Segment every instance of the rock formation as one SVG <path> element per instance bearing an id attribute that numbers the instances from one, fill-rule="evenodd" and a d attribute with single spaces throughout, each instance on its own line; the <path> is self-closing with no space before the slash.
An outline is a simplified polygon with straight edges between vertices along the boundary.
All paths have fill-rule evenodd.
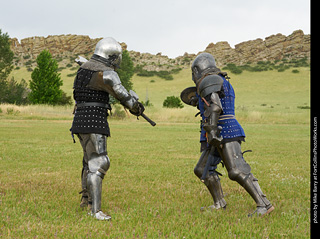
<path id="1" fill-rule="evenodd" d="M 306 58 L 310 59 L 310 35 L 304 35 L 303 30 L 297 30 L 287 37 L 281 34 L 272 35 L 268 37 L 264 40 L 260 39 L 252 40 L 240 43 L 236 45 L 234 49 L 226 42 L 219 42 L 216 44 L 210 43 L 205 50 L 205 52 L 209 52 L 215 56 L 219 65 L 225 65 L 229 63 L 233 63 L 237 65 L 242 65 L 248 62 L 254 63 L 260 61 L 269 61 L 280 60 L 284 58 L 291 59 L 297 59 Z"/>
<path id="2" fill-rule="evenodd" d="M 234 48 L 230 47 L 229 43 L 225 41 L 209 44 L 204 51 L 212 54 L 215 56 L 218 66 L 221 67 L 229 63 L 233 63 L 237 65 L 242 65 L 249 62 L 254 63 L 260 61 L 269 61 L 280 60 L 284 58 L 291 59 L 297 59 L 306 58 L 310 60 L 310 46 L 311 36 L 304 34 L 302 30 L 298 30 L 287 36 L 283 35 L 279 33 L 265 38 L 265 40 L 261 39 L 251 40 L 237 44 Z M 22 39 L 20 43 L 16 38 L 11 39 L 11 48 L 15 55 L 16 59 L 16 65 L 23 65 L 27 61 L 33 60 L 30 64 L 34 64 L 35 57 L 43 50 L 48 49 L 54 57 L 61 59 L 74 58 L 78 55 L 83 55 L 87 57 L 91 56 L 94 50 L 96 44 L 101 38 L 92 39 L 88 36 L 80 35 L 73 35 L 59 35 L 44 37 L 33 37 Z M 135 65 L 141 65 L 146 70 L 153 70 L 157 71 L 164 70 L 169 70 L 180 67 L 189 67 L 194 58 L 198 54 L 192 54 L 186 53 L 182 56 L 177 57 L 173 59 L 159 53 L 155 55 L 148 53 L 142 53 L 134 51 L 128 51 Z M 71 61 L 61 61 L 59 64 L 74 63 Z M 124 50 L 128 47 L 125 43 L 121 43 Z"/>

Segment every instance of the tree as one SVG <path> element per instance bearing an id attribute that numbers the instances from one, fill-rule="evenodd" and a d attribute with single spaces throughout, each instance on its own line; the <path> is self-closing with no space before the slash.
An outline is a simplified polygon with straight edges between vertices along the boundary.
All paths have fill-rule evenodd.
<path id="1" fill-rule="evenodd" d="M 13 60 L 14 54 L 10 48 L 10 39 L 8 33 L 2 33 L 0 28 L 0 103 L 21 104 L 27 104 L 27 99 L 28 91 L 26 82 L 23 79 L 19 82 L 15 81 L 14 77 L 11 78 L 11 80 L 7 79 L 9 75 L 13 69 Z"/>
<path id="2" fill-rule="evenodd" d="M 58 73 L 58 64 L 56 60 L 52 58 L 52 56 L 48 50 L 43 50 L 38 56 L 36 60 L 37 66 L 33 71 L 31 75 L 32 80 L 29 83 L 31 91 L 29 95 L 29 99 L 31 103 L 38 104 L 49 104 L 53 105 L 58 104 L 61 100 L 63 93 L 63 91 L 59 88 L 64 84 L 60 77 L 60 73 Z"/>
<path id="3" fill-rule="evenodd" d="M 2 103 L 6 103 L 19 105 L 26 104 L 28 103 L 28 99 L 27 97 L 29 93 L 29 89 L 27 88 L 27 84 L 25 80 L 23 79 L 19 82 L 17 82 L 12 76 L 11 80 L 8 80 L 0 82 L 0 102 Z"/>
<path id="4" fill-rule="evenodd" d="M 134 66 L 132 61 L 127 50 L 124 50 L 122 54 L 122 61 L 120 65 L 120 68 L 116 70 L 121 80 L 122 84 L 128 91 L 132 89 L 133 85 L 133 84 L 131 81 L 131 79 L 134 74 Z"/>
<path id="5" fill-rule="evenodd" d="M 6 80 L 8 76 L 11 72 L 13 68 L 13 61 L 14 53 L 11 51 L 10 46 L 10 42 L 9 35 L 6 33 L 2 33 L 1 28 L 0 31 L 0 81 Z"/>
<path id="6" fill-rule="evenodd" d="M 118 74 L 122 84 L 128 91 L 133 89 L 133 84 L 131 81 L 132 76 L 134 75 L 134 71 L 135 69 L 133 63 L 127 50 L 124 50 L 122 53 L 122 60 L 120 66 L 120 68 L 116 69 L 116 71 Z M 115 104 L 119 102 L 112 96 L 110 96 L 110 104 Z"/>

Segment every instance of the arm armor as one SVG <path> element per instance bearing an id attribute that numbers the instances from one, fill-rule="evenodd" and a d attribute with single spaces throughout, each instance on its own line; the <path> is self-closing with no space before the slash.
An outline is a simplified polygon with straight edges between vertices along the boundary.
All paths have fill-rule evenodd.
<path id="1" fill-rule="evenodd" d="M 120 79 L 118 75 L 115 71 L 104 71 L 103 74 L 103 81 L 105 85 L 111 86 L 111 87 L 113 91 L 113 96 L 120 101 L 120 103 L 130 110 L 132 110 L 136 104 L 137 100 L 132 97 L 122 84 Z"/>
<path id="2" fill-rule="evenodd" d="M 205 109 L 204 114 L 205 117 L 209 117 L 212 113 L 217 113 L 215 114 L 220 115 L 222 112 L 222 107 L 220 99 L 218 94 L 214 92 L 210 95 L 210 106 L 205 105 Z"/>
<path id="3" fill-rule="evenodd" d="M 218 126 L 218 122 L 221 111 L 222 113 L 222 108 L 220 100 L 218 94 L 213 92 L 210 96 L 210 105 L 204 105 L 204 115 L 206 118 L 204 123 L 203 124 L 203 129 L 206 131 L 207 135 L 208 143 L 214 146 L 219 146 L 223 138 L 220 136 L 220 132 L 222 128 Z"/>
<path id="4" fill-rule="evenodd" d="M 223 78 L 217 75 L 208 75 L 202 79 L 198 86 L 198 92 L 202 98 L 204 98 L 208 95 L 214 92 L 217 93 L 221 92 L 223 84 Z"/>
<path id="5" fill-rule="evenodd" d="M 222 107 L 218 93 L 222 92 L 223 80 L 220 76 L 216 75 L 210 75 L 203 78 L 198 87 L 198 91 L 202 99 L 206 101 L 204 105 L 204 116 L 206 117 L 205 121 L 203 125 L 203 129 L 207 132 L 208 143 L 212 145 L 217 146 L 221 143 L 222 139 L 220 135 L 220 131 L 221 129 L 218 125 L 219 116 L 223 112 Z"/>

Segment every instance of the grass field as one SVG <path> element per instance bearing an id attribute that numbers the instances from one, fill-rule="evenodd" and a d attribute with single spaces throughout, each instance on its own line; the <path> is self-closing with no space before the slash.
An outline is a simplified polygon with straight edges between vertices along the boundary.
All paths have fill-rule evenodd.
<path id="1" fill-rule="evenodd" d="M 190 70 L 182 70 L 172 82 L 155 77 L 150 78 L 134 77 L 134 87 L 141 99 L 145 102 L 146 91 L 153 106 L 146 109 L 146 114 L 157 122 L 157 127 L 152 127 L 141 119 L 137 122 L 134 116 L 123 120 L 110 119 L 111 136 L 108 140 L 108 152 L 112 163 L 103 183 L 102 209 L 113 217 L 111 222 L 95 221 L 79 208 L 80 177 L 82 156 L 80 143 L 73 144 L 69 133 L 72 117 L 72 107 L 26 106 L 1 105 L 0 122 L 0 238 L 218 238 L 310 238 L 310 230 L 310 72 L 308 68 L 299 68 L 300 73 L 294 74 L 289 70 L 282 72 L 275 71 L 255 73 L 244 72 L 236 76 L 231 75 L 231 81 L 236 91 L 236 115 L 245 130 L 247 137 L 242 149 L 254 151 L 245 155 L 254 175 L 258 178 L 262 189 L 275 206 L 275 210 L 272 214 L 262 218 L 248 218 L 247 214 L 255 210 L 254 202 L 238 184 L 229 180 L 225 168 L 219 166 L 218 170 L 223 174 L 221 181 L 228 205 L 225 211 L 200 212 L 200 207 L 212 205 L 212 199 L 204 186 L 193 173 L 193 169 L 199 157 L 199 118 L 193 117 L 197 111 L 193 108 L 186 106 L 182 109 L 164 109 L 161 104 L 167 96 L 174 95 L 178 96 L 185 87 L 192 86 Z M 73 79 L 66 77 L 64 81 L 64 90 L 70 94 Z M 61 76 L 65 76 L 69 73 L 65 71 Z"/>

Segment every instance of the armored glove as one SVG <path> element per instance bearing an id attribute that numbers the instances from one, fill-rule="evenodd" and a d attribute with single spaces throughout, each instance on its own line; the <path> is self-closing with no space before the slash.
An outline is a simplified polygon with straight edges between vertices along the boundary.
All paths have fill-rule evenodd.
<path id="1" fill-rule="evenodd" d="M 214 147 L 219 147 L 223 139 L 223 138 L 220 134 L 221 129 L 222 131 L 222 127 L 220 126 L 204 125 L 204 129 L 206 130 L 207 134 L 208 143 L 211 145 L 216 146 Z"/>
<path id="2" fill-rule="evenodd" d="M 138 101 L 136 101 L 133 106 L 131 110 L 130 109 L 130 113 L 136 116 L 140 116 L 144 111 L 145 109 L 143 105 L 143 104 Z"/>

